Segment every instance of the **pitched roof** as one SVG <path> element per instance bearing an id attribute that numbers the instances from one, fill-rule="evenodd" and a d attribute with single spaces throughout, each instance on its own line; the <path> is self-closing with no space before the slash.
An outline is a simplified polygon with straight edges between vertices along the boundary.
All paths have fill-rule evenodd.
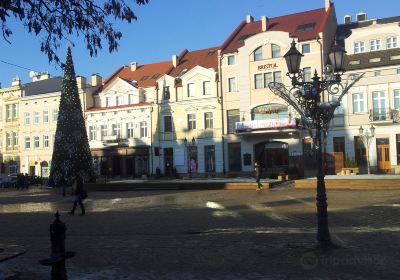
<path id="1" fill-rule="evenodd" d="M 24 96 L 31 96 L 41 94 L 57 92 L 61 92 L 63 78 L 61 77 L 52 77 L 54 78 L 49 78 L 44 80 L 34 81 L 36 82 L 28 83 L 23 85 L 24 92 Z"/>
<path id="2" fill-rule="evenodd" d="M 329 15 L 334 10 L 333 5 L 327 11 L 323 8 L 272 18 L 268 19 L 267 31 L 281 31 L 288 32 L 291 37 L 296 37 L 300 41 L 304 41 L 314 39 L 316 38 L 319 32 L 323 31 Z M 256 34 L 261 33 L 261 20 L 248 23 L 242 21 L 236 29 L 231 34 L 221 47 L 222 53 L 230 53 L 235 52 L 244 45 L 244 40 Z"/>
<path id="3" fill-rule="evenodd" d="M 400 48 L 394 48 L 396 49 L 391 49 L 361 53 L 350 55 L 345 55 L 345 69 L 348 71 L 354 70 L 371 68 L 398 65 L 400 60 L 399 61 L 400 53 Z"/>
<path id="4" fill-rule="evenodd" d="M 201 66 L 205 68 L 212 68 L 217 69 L 218 65 L 218 53 L 219 47 L 213 47 L 204 49 L 192 51 L 186 51 L 188 50 L 183 51 L 179 57 L 179 62 L 177 67 L 171 69 L 167 74 L 173 77 L 180 76 L 183 72 L 188 71 L 197 66 Z"/>
<path id="5" fill-rule="evenodd" d="M 131 66 L 122 66 L 114 72 L 111 76 L 106 79 L 101 87 L 94 93 L 97 94 L 113 81 L 117 77 L 121 78 L 131 83 L 133 80 L 137 81 L 138 86 L 144 88 L 156 86 L 156 79 L 168 72 L 172 66 L 172 61 L 163 61 L 165 62 L 148 63 L 150 64 L 139 65 L 135 71 L 131 71 Z"/>

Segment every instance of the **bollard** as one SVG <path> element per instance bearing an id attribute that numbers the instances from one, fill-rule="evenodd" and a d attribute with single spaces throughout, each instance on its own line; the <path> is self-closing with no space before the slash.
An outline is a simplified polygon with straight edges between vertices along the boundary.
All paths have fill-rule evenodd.
<path id="1" fill-rule="evenodd" d="M 55 216 L 55 220 L 50 226 L 51 251 L 51 255 L 50 258 L 41 260 L 40 264 L 47 266 L 52 266 L 51 275 L 51 280 L 68 280 L 65 264 L 65 260 L 73 257 L 76 254 L 73 252 L 65 252 L 65 239 L 66 227 L 64 223 L 59 219 L 60 215 L 57 210 Z"/>

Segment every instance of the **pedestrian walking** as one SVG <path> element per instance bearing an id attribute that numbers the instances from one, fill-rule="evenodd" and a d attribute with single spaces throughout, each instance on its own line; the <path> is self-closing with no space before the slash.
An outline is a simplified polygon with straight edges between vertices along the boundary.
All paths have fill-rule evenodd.
<path id="1" fill-rule="evenodd" d="M 74 194 L 75 196 L 75 198 L 72 210 L 69 213 L 69 214 L 74 215 L 74 213 L 77 205 L 78 203 L 81 209 L 81 216 L 85 215 L 85 209 L 83 203 L 83 199 L 86 198 L 86 192 L 84 189 L 83 185 L 83 181 L 82 177 L 78 174 L 75 179 L 73 184 L 73 188 L 75 188 Z"/>
<path id="2" fill-rule="evenodd" d="M 16 183 L 16 187 L 17 189 L 21 189 L 21 191 L 24 187 L 24 177 L 23 173 L 18 173 L 17 176 Z"/>
<path id="3" fill-rule="evenodd" d="M 255 166 L 254 164 L 255 168 L 254 166 L 256 180 L 257 186 L 257 190 L 261 190 L 262 189 L 262 185 L 260 181 L 261 180 L 262 172 L 262 168 L 261 164 L 258 160 L 256 161 L 255 162 Z"/>
<path id="4" fill-rule="evenodd" d="M 30 182 L 30 178 L 28 174 L 26 172 L 25 175 L 24 174 L 23 179 L 24 183 L 23 183 L 26 190 L 30 189 L 29 188 Z"/>

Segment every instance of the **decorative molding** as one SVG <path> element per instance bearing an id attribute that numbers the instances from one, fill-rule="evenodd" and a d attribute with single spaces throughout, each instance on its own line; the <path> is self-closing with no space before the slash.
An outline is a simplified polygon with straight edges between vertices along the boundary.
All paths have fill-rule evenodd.
<path id="1" fill-rule="evenodd" d="M 197 110 L 199 109 L 194 106 L 190 106 L 186 108 L 183 110 L 187 112 L 190 111 L 199 111 Z"/>

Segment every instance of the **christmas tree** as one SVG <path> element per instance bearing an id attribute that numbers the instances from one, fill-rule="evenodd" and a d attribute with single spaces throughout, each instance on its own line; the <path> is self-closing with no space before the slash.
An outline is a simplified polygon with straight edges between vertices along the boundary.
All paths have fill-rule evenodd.
<path id="1" fill-rule="evenodd" d="M 88 141 L 81 104 L 78 91 L 74 67 L 70 47 L 67 52 L 66 62 L 64 66 L 64 76 L 62 84 L 61 97 L 60 101 L 58 119 L 56 131 L 51 165 L 49 183 L 55 186 L 61 186 L 69 181 L 78 174 L 87 179 L 91 177 L 93 173 L 93 164 Z"/>

